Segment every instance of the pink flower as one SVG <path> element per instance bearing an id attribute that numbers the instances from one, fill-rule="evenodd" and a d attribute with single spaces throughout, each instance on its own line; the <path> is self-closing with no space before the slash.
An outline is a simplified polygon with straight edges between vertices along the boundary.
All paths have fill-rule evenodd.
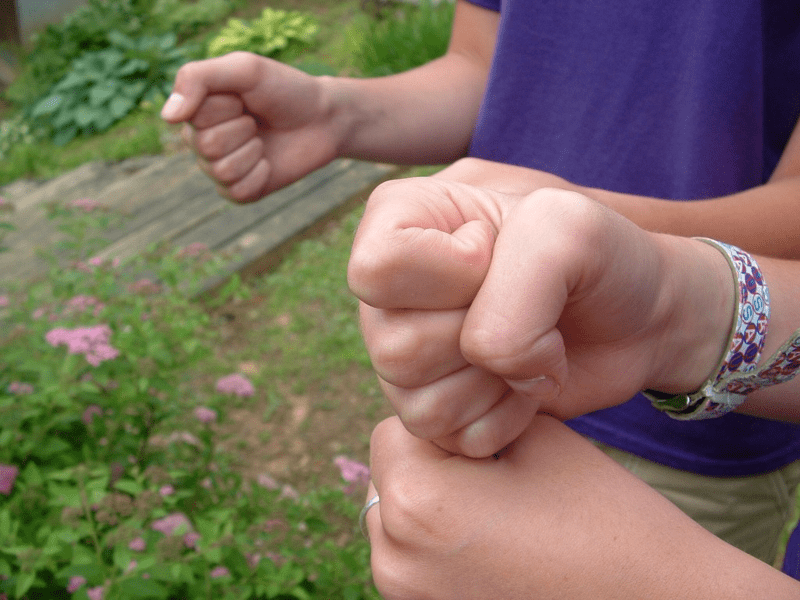
<path id="1" fill-rule="evenodd" d="M 82 587 L 86 583 L 86 579 L 81 576 L 71 576 L 66 589 L 69 593 L 73 593 Z"/>
<path id="2" fill-rule="evenodd" d="M 18 467 L 14 465 L 10 465 L 0 464 L 0 494 L 8 496 L 12 490 L 16 479 L 19 473 Z"/>
<path id="3" fill-rule="evenodd" d="M 163 485 L 159 490 L 159 494 L 163 497 L 169 496 L 173 494 L 174 494 L 174 490 L 173 486 L 169 485 Z"/>
<path id="4" fill-rule="evenodd" d="M 201 447 L 202 445 L 201 441 L 195 436 L 190 433 L 185 431 L 179 432 L 173 432 L 167 439 L 168 442 L 181 442 L 197 447 Z"/>
<path id="5" fill-rule="evenodd" d="M 46 313 L 46 309 L 41 307 L 33 311 L 31 315 L 34 320 L 37 320 L 43 317 Z"/>
<path id="6" fill-rule="evenodd" d="M 81 419 L 87 426 L 91 424 L 95 416 L 102 416 L 103 412 L 101 407 L 97 405 L 89 405 L 84 411 L 82 415 Z"/>
<path id="7" fill-rule="evenodd" d="M 104 307 L 104 304 L 94 297 L 86 295 L 77 295 L 69 300 L 66 304 L 65 310 L 65 314 L 80 314 L 89 310 L 93 309 L 94 316 L 97 316 Z"/>
<path id="8" fill-rule="evenodd" d="M 280 488 L 280 484 L 273 478 L 267 474 L 260 474 L 257 478 L 257 483 L 263 487 L 270 490 L 276 490 Z"/>
<path id="9" fill-rule="evenodd" d="M 104 596 L 104 592 L 105 590 L 104 586 L 96 586 L 98 587 L 91 588 L 86 591 L 89 600 L 103 600 Z"/>
<path id="10" fill-rule="evenodd" d="M 93 273 L 92 268 L 87 264 L 81 261 L 77 261 L 72 264 L 77 271 L 90 274 Z"/>
<path id="11" fill-rule="evenodd" d="M 247 378 L 242 375 L 237 373 L 226 376 L 219 379 L 216 384 L 216 391 L 225 394 L 231 394 L 240 397 L 248 397 L 253 395 L 255 391 L 252 383 Z"/>
<path id="12" fill-rule="evenodd" d="M 87 361 L 93 366 L 99 366 L 103 361 L 115 359 L 119 355 L 119 351 L 110 345 L 111 328 L 104 324 L 90 327 L 80 327 L 72 329 L 62 328 L 55 328 L 46 334 L 46 340 L 51 346 L 56 347 L 67 344 L 69 354 L 84 354 Z"/>
<path id="13" fill-rule="evenodd" d="M 179 529 L 192 530 L 191 524 L 187 517 L 182 513 L 174 513 L 155 521 L 151 524 L 151 528 L 166 535 L 171 535 Z"/>
<path id="14" fill-rule="evenodd" d="M 216 566 L 210 573 L 210 577 L 213 579 L 230 576 L 230 571 L 226 567 L 222 566 Z"/>
<path id="15" fill-rule="evenodd" d="M 201 242 L 195 242 L 184 247 L 178 252 L 178 257 L 182 258 L 187 257 L 196 257 L 208 251 L 209 247 L 205 244 Z"/>
<path id="16" fill-rule="evenodd" d="M 71 201 L 67 206 L 70 208 L 82 210 L 86 212 L 90 212 L 99 208 L 101 208 L 102 205 L 98 202 L 92 199 L 86 198 L 82 198 Z"/>
<path id="17" fill-rule="evenodd" d="M 245 556 L 247 562 L 250 568 L 254 569 L 259 565 L 262 556 L 258 553 L 246 553 Z"/>
<path id="18" fill-rule="evenodd" d="M 27 383 L 16 381 L 14 381 L 9 384 L 8 389 L 8 393 L 18 395 L 27 395 L 33 393 L 34 389 L 32 385 Z"/>
<path id="19" fill-rule="evenodd" d="M 287 499 L 296 500 L 300 497 L 299 493 L 296 489 L 286 483 L 281 490 L 281 497 Z"/>
<path id="20" fill-rule="evenodd" d="M 0 308 L 7 307 L 10 305 L 10 300 L 8 296 L 6 295 L 0 295 Z"/>
<path id="21" fill-rule="evenodd" d="M 195 548 L 197 543 L 201 536 L 197 532 L 191 531 L 183 535 L 183 539 L 184 545 L 188 548 Z"/>
<path id="22" fill-rule="evenodd" d="M 129 542 L 128 547 L 131 550 L 138 552 L 143 552 L 146 548 L 146 543 L 144 539 L 140 536 L 135 538 Z"/>
<path id="23" fill-rule="evenodd" d="M 205 407 L 197 407 L 194 411 L 194 417 L 201 422 L 206 424 L 215 422 L 217 418 L 217 412 L 212 409 Z"/>
<path id="24" fill-rule="evenodd" d="M 350 459 L 344 456 L 339 456 L 334 459 L 334 463 L 339 467 L 343 479 L 349 483 L 368 483 L 370 474 L 369 467 L 362 463 Z"/>
<path id="25" fill-rule="evenodd" d="M 160 291 L 161 287 L 149 279 L 144 278 L 128 285 L 128 291 L 134 294 L 151 295 L 156 294 Z"/>
<path id="26" fill-rule="evenodd" d="M 102 266 L 102 265 L 104 261 L 103 261 L 102 257 L 93 257 L 88 260 L 88 264 L 92 266 L 97 267 Z"/>

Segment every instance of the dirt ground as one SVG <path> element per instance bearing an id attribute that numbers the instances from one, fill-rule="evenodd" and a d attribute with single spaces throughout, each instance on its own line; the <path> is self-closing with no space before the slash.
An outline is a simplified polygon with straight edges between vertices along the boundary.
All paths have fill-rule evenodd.
<path id="1" fill-rule="evenodd" d="M 333 459 L 340 455 L 368 464 L 370 433 L 379 421 L 393 414 L 390 406 L 381 393 L 374 372 L 366 367 L 354 365 L 344 371 L 333 374 L 323 383 L 306 385 L 302 392 L 294 391 L 294 381 L 278 382 L 276 398 L 261 394 L 226 410 L 225 418 L 218 431 L 221 447 L 234 456 L 239 471 L 252 480 L 266 474 L 283 484 L 287 483 L 302 492 L 322 484 L 338 486 L 344 483 Z M 249 345 L 248 336 L 258 327 L 263 327 L 261 306 L 265 301 L 264 297 L 255 296 L 245 301 L 229 303 L 213 311 L 212 316 L 219 324 L 226 353 Z M 239 372 L 257 378 L 270 356 L 257 356 L 238 365 Z M 287 314 L 274 317 L 277 322 L 291 318 Z"/>

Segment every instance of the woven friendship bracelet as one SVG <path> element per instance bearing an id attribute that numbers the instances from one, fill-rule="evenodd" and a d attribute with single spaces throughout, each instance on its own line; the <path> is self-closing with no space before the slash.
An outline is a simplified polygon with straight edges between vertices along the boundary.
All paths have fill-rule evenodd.
<path id="1" fill-rule="evenodd" d="M 727 351 L 716 370 L 697 392 L 690 394 L 673 395 L 649 390 L 644 393 L 655 407 L 680 420 L 697 420 L 719 417 L 733 410 L 743 402 L 748 392 L 764 385 L 761 381 L 773 381 L 776 372 L 781 373 L 791 369 L 790 364 L 800 366 L 800 351 L 790 343 L 785 354 L 792 357 L 782 362 L 782 366 L 771 365 L 747 379 L 747 374 L 754 371 L 762 353 L 769 320 L 769 291 L 756 262 L 749 254 L 733 246 L 705 238 L 695 238 L 716 248 L 726 257 L 737 282 L 738 291 L 732 328 Z"/>

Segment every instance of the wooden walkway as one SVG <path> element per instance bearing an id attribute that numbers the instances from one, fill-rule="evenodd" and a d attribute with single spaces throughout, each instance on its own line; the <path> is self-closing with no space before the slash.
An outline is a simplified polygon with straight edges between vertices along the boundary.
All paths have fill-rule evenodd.
<path id="1" fill-rule="evenodd" d="M 179 248 L 198 241 L 217 251 L 235 256 L 227 265 L 222 276 L 205 284 L 204 289 L 213 288 L 236 271 L 244 275 L 263 272 L 275 264 L 284 250 L 296 240 L 315 231 L 328 220 L 362 201 L 379 182 L 397 175 L 402 170 L 395 166 L 340 159 L 299 181 L 253 204 L 235 205 L 219 196 L 212 182 L 196 165 L 192 155 L 183 153 L 167 157 L 144 157 L 112 164 L 101 162 L 91 163 L 44 184 L 31 187 L 19 183 L 0 191 L 15 208 L 6 218 L 17 228 L 3 240 L 9 251 L 0 253 L 0 292 L 5 282 L 24 282 L 47 274 L 47 264 L 38 254 L 51 247 L 63 236 L 46 216 L 46 207 L 51 203 L 65 204 L 79 198 L 90 198 L 123 215 L 121 226 L 100 233 L 107 246 L 96 255 L 105 258 L 129 259 L 152 244 L 166 242 Z"/>

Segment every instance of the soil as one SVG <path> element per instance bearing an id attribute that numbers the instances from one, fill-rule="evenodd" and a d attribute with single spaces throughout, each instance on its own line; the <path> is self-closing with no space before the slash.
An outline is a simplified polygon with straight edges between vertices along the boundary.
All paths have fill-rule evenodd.
<path id="1" fill-rule="evenodd" d="M 278 384 L 278 399 L 261 393 L 226 410 L 224 420 L 218 429 L 220 446 L 233 457 L 237 469 L 247 477 L 256 480 L 264 474 L 303 493 L 319 485 L 339 486 L 344 483 L 333 460 L 340 455 L 369 464 L 369 438 L 374 427 L 379 421 L 393 414 L 391 407 L 380 391 L 375 374 L 369 367 L 353 365 L 344 371 L 333 374 L 321 384 L 286 381 Z M 219 325 L 226 353 L 249 348 L 248 336 L 263 326 L 264 311 L 259 310 L 266 298 L 255 296 L 245 301 L 229 303 L 213 311 L 212 316 Z M 270 356 L 265 356 L 238 364 L 239 372 L 256 378 Z M 273 317 L 278 322 L 291 319 L 287 314 Z M 299 393 L 294 387 L 304 388 Z"/>

